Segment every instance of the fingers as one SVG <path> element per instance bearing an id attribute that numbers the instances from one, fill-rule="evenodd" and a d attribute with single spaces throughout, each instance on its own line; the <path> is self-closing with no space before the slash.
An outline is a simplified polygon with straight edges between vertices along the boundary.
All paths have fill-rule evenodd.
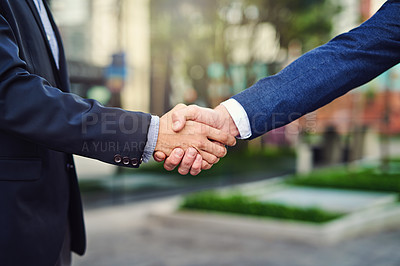
<path id="1" fill-rule="evenodd" d="M 205 152 L 210 155 L 214 155 L 213 156 L 212 158 L 220 158 L 224 157 L 227 153 L 227 149 L 222 145 L 218 143 L 210 141 L 211 140 L 206 139 L 206 140 L 201 141 L 199 145 L 198 146 L 199 150 Z M 203 158 L 203 159 L 212 164 L 214 164 L 216 163 L 212 161 L 214 160 L 212 159 L 207 159 L 212 157 L 210 156 L 208 156 L 204 157 L 203 154 L 201 154 Z"/>
<path id="2" fill-rule="evenodd" d="M 207 170 L 211 169 L 213 165 L 208 163 L 207 161 L 203 160 L 202 161 L 202 170 Z"/>
<path id="3" fill-rule="evenodd" d="M 203 160 L 207 162 L 207 163 L 212 165 L 218 163 L 219 161 L 219 157 L 218 157 L 211 153 L 201 150 L 198 151 L 201 156 L 202 156 Z"/>
<path id="4" fill-rule="evenodd" d="M 161 162 L 165 160 L 166 156 L 163 152 L 157 151 L 156 151 L 153 156 L 154 160 L 158 162 Z"/>
<path id="5" fill-rule="evenodd" d="M 202 168 L 202 163 L 203 161 L 201 155 L 197 154 L 196 158 L 190 170 L 190 174 L 194 176 L 198 175 L 201 172 Z"/>
<path id="6" fill-rule="evenodd" d="M 166 159 L 164 163 L 164 167 L 167 171 L 171 171 L 175 169 L 180 163 L 181 162 L 183 157 L 184 157 L 184 153 L 183 149 L 179 148 L 177 148 L 173 150 L 170 156 Z"/>
<path id="7" fill-rule="evenodd" d="M 183 109 L 187 107 L 188 106 L 182 103 L 180 103 L 176 105 L 172 110 L 178 110 Z"/>
<path id="8" fill-rule="evenodd" d="M 179 148 L 175 149 L 171 154 L 171 156 L 166 159 L 164 164 L 164 168 L 169 171 L 171 171 L 177 167 L 180 162 L 180 166 L 178 172 L 183 175 L 187 175 L 189 173 L 194 176 L 198 175 L 202 169 L 209 169 L 213 166 L 203 160 L 201 155 L 197 151 L 196 149 L 190 147 L 183 156 L 183 150 Z M 217 158 L 216 163 L 219 159 Z"/>
<path id="9" fill-rule="evenodd" d="M 209 126 L 207 136 L 208 138 L 216 141 L 229 146 L 233 146 L 236 145 L 236 138 L 233 136 L 229 134 L 227 134 L 220 130 L 210 127 Z"/>
<path id="10" fill-rule="evenodd" d="M 178 171 L 181 175 L 185 175 L 188 174 L 197 157 L 197 150 L 194 148 L 191 147 L 187 149 L 185 154 L 182 160 L 179 168 Z M 197 168 L 199 168 L 198 166 Z"/>
<path id="11" fill-rule="evenodd" d="M 178 148 L 173 151 L 170 156 L 165 160 L 164 167 L 166 170 L 171 171 L 173 170 L 180 164 L 178 171 L 181 175 L 186 175 L 190 172 L 191 175 L 195 176 L 199 174 L 203 169 L 211 169 L 212 165 L 203 160 L 201 155 L 197 151 L 196 149 L 189 147 L 185 154 L 182 149 Z M 218 162 L 219 160 L 218 158 L 214 161 Z M 210 157 L 212 158 L 212 154 Z"/>

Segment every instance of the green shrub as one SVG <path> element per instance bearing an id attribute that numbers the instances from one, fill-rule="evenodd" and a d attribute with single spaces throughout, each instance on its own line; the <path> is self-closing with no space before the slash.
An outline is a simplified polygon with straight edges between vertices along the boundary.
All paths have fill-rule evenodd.
<path id="1" fill-rule="evenodd" d="M 396 192 L 400 192 L 400 174 L 395 174 L 379 173 L 372 169 L 356 171 L 334 170 L 330 169 L 330 170 L 319 171 L 306 176 L 300 176 L 286 180 L 288 184 L 307 186 L 336 188 L 377 191 Z"/>
<path id="2" fill-rule="evenodd" d="M 180 209 L 212 211 L 247 215 L 263 217 L 270 217 L 283 219 L 296 220 L 318 223 L 326 222 L 342 216 L 342 214 L 328 212 L 315 208 L 303 208 L 273 203 L 255 201 L 257 200 L 238 194 L 223 196 L 213 192 L 204 192 L 185 197 Z"/>

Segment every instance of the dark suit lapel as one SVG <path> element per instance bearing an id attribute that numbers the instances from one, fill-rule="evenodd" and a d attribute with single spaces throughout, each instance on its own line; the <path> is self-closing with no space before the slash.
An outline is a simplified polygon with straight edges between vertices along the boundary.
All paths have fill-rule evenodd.
<path id="1" fill-rule="evenodd" d="M 47 40 L 47 38 L 44 27 L 43 26 L 40 16 L 37 10 L 36 6 L 33 1 L 34 0 L 26 0 L 26 1 L 30 7 L 31 10 L 39 27 L 44 38 Z"/>
<path id="2" fill-rule="evenodd" d="M 63 86 L 62 87 L 58 89 L 65 90 L 66 90 L 62 81 L 62 79 L 60 73 L 58 69 L 52 53 L 50 44 L 48 40 L 47 35 L 45 30 L 39 13 L 33 0 L 26 0 L 29 6 L 41 32 L 43 38 L 44 38 L 48 54 L 52 63 L 53 71 L 54 72 L 59 84 L 59 86 Z M 50 14 L 50 12 L 48 12 L 49 17 L 51 23 L 54 24 L 53 19 Z M 43 1 L 45 6 L 46 6 L 47 12 L 48 8 L 46 2 L 47 1 Z M 56 30 L 53 25 L 54 31 L 56 32 Z M 60 44 L 59 40 L 58 39 L 58 44 Z M 61 53 L 61 48 L 60 50 L 60 55 Z M 61 65 L 60 63 L 60 67 L 61 69 Z"/>

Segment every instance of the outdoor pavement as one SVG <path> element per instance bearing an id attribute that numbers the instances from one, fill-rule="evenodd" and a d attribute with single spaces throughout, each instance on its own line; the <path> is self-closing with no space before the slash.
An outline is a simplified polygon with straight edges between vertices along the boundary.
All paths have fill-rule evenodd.
<path id="1" fill-rule="evenodd" d="M 204 228 L 194 227 L 190 229 L 171 225 L 167 226 L 148 218 L 148 214 L 154 209 L 168 211 L 177 198 L 166 198 L 150 201 L 144 201 L 109 207 L 91 208 L 85 211 L 85 216 L 88 241 L 87 254 L 83 257 L 73 256 L 73 266 L 229 266 L 400 266 L 400 230 L 366 236 L 330 246 L 314 246 L 296 242 L 263 237 L 247 237 L 243 234 L 230 235 Z M 335 200 L 335 207 L 339 206 L 354 209 L 362 208 L 364 203 L 375 204 L 377 195 L 379 202 L 382 195 L 358 194 L 346 195 L 344 191 L 341 200 Z M 396 142 L 390 146 L 392 156 L 400 153 L 400 142 Z M 274 195 L 276 201 L 285 201 L 296 197 L 287 197 L 284 193 Z M 298 205 L 307 205 L 309 201 L 302 191 L 296 191 L 303 195 L 301 202 L 297 197 Z M 247 185 L 250 191 L 256 185 L 252 184 Z M 93 162 L 83 161 L 84 167 Z M 326 202 L 319 200 L 320 204 L 326 206 Z M 100 169 L 103 174 L 105 170 L 110 171 L 113 169 Z M 363 197 L 362 201 L 356 201 L 359 197 Z M 315 193 L 311 200 L 315 202 Z M 91 171 L 86 178 L 90 178 Z"/>
<path id="2" fill-rule="evenodd" d="M 217 266 L 221 265 L 238 266 L 362 266 L 400 266 L 400 230 L 363 237 L 332 246 L 315 246 L 263 237 L 246 237 L 242 234 L 229 235 L 201 228 L 179 228 L 175 226 L 165 226 L 147 218 L 147 214 L 156 208 L 160 211 L 168 211 L 177 198 L 171 198 L 162 200 L 142 202 L 140 203 L 89 210 L 85 212 L 88 240 L 88 247 L 87 254 L 83 257 L 74 256 L 73 266 L 137 266 Z"/>

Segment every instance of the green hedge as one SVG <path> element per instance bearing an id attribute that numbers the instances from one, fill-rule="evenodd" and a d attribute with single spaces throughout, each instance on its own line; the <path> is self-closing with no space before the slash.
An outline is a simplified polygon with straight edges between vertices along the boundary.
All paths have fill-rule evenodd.
<path id="1" fill-rule="evenodd" d="M 331 169 L 330 170 L 318 171 L 307 176 L 298 176 L 287 180 L 288 184 L 307 186 L 336 188 L 378 191 L 395 192 L 400 192 L 400 174 L 394 174 L 378 173 L 372 169 L 356 171 L 335 170 Z"/>
<path id="2" fill-rule="evenodd" d="M 273 203 L 264 202 L 260 202 L 248 197 L 239 194 L 223 196 L 213 192 L 205 192 L 187 196 L 184 200 L 180 209 L 212 211 L 248 215 L 262 217 L 270 217 L 284 219 L 305 221 L 307 222 L 322 223 L 341 217 L 343 214 L 327 212 L 316 208 L 303 208 Z"/>

